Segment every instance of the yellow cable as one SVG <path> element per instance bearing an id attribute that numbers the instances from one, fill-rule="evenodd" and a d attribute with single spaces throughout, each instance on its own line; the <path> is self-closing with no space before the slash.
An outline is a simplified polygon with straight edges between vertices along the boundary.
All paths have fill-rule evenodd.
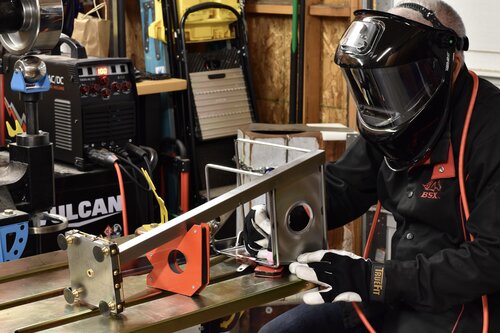
<path id="1" fill-rule="evenodd" d="M 153 192 L 158 203 L 160 208 L 160 223 L 164 223 L 169 220 L 168 219 L 168 211 L 166 207 L 163 199 L 157 194 L 156 189 L 152 180 L 150 176 L 147 171 L 143 168 L 140 169 L 143 173 Z"/>

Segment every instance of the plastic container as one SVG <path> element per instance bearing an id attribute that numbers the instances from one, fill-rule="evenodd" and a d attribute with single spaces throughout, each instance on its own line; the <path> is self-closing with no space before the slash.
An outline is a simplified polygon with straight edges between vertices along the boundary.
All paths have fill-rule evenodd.
<path id="1" fill-rule="evenodd" d="M 186 42 L 198 42 L 214 40 L 221 40 L 234 38 L 234 31 L 231 31 L 230 24 L 237 20 L 236 16 L 228 10 L 217 8 L 211 8 L 195 12 L 189 15 L 186 21 L 185 28 L 185 38 Z M 178 0 L 177 3 L 178 16 L 180 20 L 188 8 L 201 3 L 209 2 L 209 1 L 197 0 Z M 239 1 L 235 0 L 212 0 L 211 2 L 218 2 L 232 7 L 240 13 Z"/>

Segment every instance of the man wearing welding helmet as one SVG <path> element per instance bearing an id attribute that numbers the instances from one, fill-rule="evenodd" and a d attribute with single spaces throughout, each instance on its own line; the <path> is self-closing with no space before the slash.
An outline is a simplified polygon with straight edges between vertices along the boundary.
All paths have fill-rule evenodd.
<path id="1" fill-rule="evenodd" d="M 303 254 L 289 267 L 292 273 L 319 286 L 319 291 L 306 293 L 302 304 L 267 324 L 260 332 L 375 332 L 500 332 L 500 90 L 490 83 L 469 72 L 464 63 L 463 51 L 469 46 L 461 18 L 450 6 L 439 0 L 402 1 L 388 13 L 368 10 L 356 11 L 354 20 L 340 41 L 334 60 L 341 67 L 357 105 L 360 136 L 339 161 L 327 165 L 325 172 L 329 228 L 339 227 L 359 216 L 379 201 L 384 208 L 392 213 L 397 223 L 397 229 L 392 239 L 392 258 L 382 264 L 360 258 L 351 253 L 331 250 Z"/>

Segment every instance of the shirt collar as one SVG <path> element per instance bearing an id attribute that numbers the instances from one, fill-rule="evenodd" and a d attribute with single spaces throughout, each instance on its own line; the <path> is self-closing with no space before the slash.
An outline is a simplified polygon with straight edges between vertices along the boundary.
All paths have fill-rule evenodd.
<path id="1" fill-rule="evenodd" d="M 454 178 L 456 174 L 455 164 L 453 150 L 449 134 L 449 129 L 440 140 L 435 147 L 430 155 L 422 164 L 425 165 L 433 165 L 433 170 L 431 179 L 435 180 L 439 179 Z"/>

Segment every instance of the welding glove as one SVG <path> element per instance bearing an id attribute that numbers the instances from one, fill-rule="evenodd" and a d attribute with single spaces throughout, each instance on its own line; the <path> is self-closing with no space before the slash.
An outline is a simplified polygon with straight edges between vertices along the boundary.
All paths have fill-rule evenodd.
<path id="1" fill-rule="evenodd" d="M 384 269 L 383 264 L 378 263 L 367 260 L 347 251 L 331 250 L 321 250 L 313 252 L 300 254 L 296 262 L 290 264 L 289 271 L 301 279 L 311 282 L 319 286 L 321 290 L 311 292 L 304 294 L 303 299 L 306 304 L 320 304 L 328 302 L 349 301 L 349 302 L 376 301 L 383 301 L 385 288 Z"/>
<path id="2" fill-rule="evenodd" d="M 246 250 L 253 256 L 258 258 L 267 259 L 271 250 L 271 223 L 267 213 L 265 205 L 260 204 L 253 206 L 249 213 L 245 217 L 243 229 L 243 239 Z"/>

